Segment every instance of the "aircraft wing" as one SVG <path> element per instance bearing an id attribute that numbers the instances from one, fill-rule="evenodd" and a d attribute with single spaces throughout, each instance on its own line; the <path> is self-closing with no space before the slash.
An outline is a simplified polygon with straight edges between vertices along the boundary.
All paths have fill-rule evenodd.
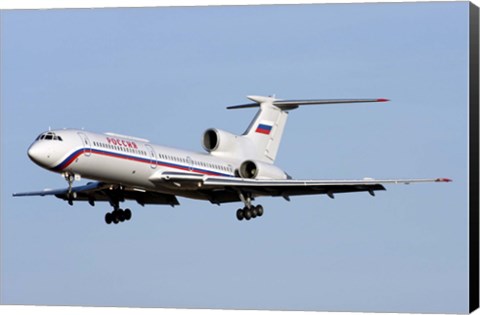
<path id="1" fill-rule="evenodd" d="M 142 205 L 149 204 L 159 204 L 178 205 L 179 203 L 176 197 L 172 195 L 165 194 L 128 187 L 124 187 L 119 189 L 118 185 L 113 185 L 100 182 L 90 182 L 85 185 L 74 187 L 72 187 L 71 192 L 74 197 L 73 201 L 89 201 L 89 203 L 93 205 L 95 201 L 109 201 L 113 199 L 122 201 L 127 200 L 133 200 Z M 61 199 L 69 201 L 68 188 L 62 189 L 46 189 L 41 191 L 37 191 L 21 193 L 14 193 L 13 197 L 28 196 L 46 196 L 53 195 Z"/>
<path id="2" fill-rule="evenodd" d="M 48 189 L 48 188 L 43 190 L 30 192 L 16 193 L 13 194 L 14 197 L 25 196 L 40 196 L 57 195 L 67 194 L 68 190 L 68 189 L 65 188 L 61 189 Z M 85 185 L 76 187 L 72 187 L 72 194 L 73 192 L 77 193 L 90 192 L 97 190 L 99 188 L 101 188 L 102 184 L 98 182 L 92 182 L 94 183 L 89 183 Z"/>
<path id="3" fill-rule="evenodd" d="M 376 180 L 371 178 L 367 178 L 359 180 L 297 180 L 293 179 L 279 180 L 248 179 L 233 177 L 226 177 L 186 174 L 171 172 L 165 172 L 154 176 L 149 179 L 159 184 L 172 184 L 178 187 L 184 186 L 195 187 L 200 191 L 207 195 L 212 203 L 218 203 L 236 201 L 240 201 L 239 192 L 244 193 L 250 193 L 254 196 L 279 196 L 289 200 L 290 196 L 325 194 L 332 198 L 338 193 L 361 192 L 367 192 L 373 195 L 375 191 L 385 190 L 384 184 L 404 184 L 432 182 L 448 182 L 452 180 L 446 178 L 424 179 L 398 179 Z"/>

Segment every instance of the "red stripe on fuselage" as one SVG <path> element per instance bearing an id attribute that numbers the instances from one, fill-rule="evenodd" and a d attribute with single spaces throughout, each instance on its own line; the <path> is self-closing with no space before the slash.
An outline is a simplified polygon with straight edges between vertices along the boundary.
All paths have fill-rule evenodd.
<path id="1" fill-rule="evenodd" d="M 81 151 L 77 152 L 74 156 L 70 157 L 70 159 L 63 165 L 61 169 L 63 169 L 67 167 L 82 154 L 84 153 L 84 151 Z"/>
<path id="2" fill-rule="evenodd" d="M 148 164 L 152 164 L 154 163 L 159 166 L 167 167 L 186 171 L 190 171 L 190 168 L 186 166 L 177 165 L 166 162 L 144 158 L 136 157 L 122 154 L 114 152 L 103 151 L 92 149 L 90 153 L 104 156 L 122 159 L 126 160 L 139 162 Z M 212 171 L 192 168 L 192 172 L 206 175 L 223 176 L 230 176 L 232 175 L 220 173 Z M 81 150 L 71 157 L 66 161 L 59 164 L 66 163 L 58 170 L 62 170 L 66 168 L 82 154 L 86 153 L 86 150 Z"/>

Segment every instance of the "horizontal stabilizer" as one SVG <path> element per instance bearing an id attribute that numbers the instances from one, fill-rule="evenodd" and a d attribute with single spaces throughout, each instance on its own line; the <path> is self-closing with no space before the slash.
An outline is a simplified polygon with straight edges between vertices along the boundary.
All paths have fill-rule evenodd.
<path id="1" fill-rule="evenodd" d="M 283 110 L 292 110 L 297 108 L 302 105 L 323 105 L 332 104 L 355 103 L 382 102 L 386 102 L 390 100 L 384 98 L 368 99 L 323 99 L 301 100 L 286 100 L 276 99 L 271 97 L 253 96 L 247 96 L 256 103 L 252 103 L 230 106 L 226 109 L 235 109 L 250 108 L 259 107 L 261 103 L 270 103 Z"/>

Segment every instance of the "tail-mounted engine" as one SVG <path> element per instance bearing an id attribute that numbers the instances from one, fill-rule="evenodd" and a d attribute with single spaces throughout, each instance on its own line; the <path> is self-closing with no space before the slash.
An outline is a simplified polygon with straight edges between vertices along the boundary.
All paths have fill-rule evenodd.
<path id="1" fill-rule="evenodd" d="M 203 135 L 202 144 L 204 149 L 208 152 L 218 152 L 233 151 L 237 141 L 237 136 L 231 133 L 221 130 L 212 128 L 205 131 Z"/>
<path id="2" fill-rule="evenodd" d="M 251 140 L 241 136 L 239 136 L 216 128 L 212 128 L 205 131 L 202 138 L 202 145 L 205 150 L 210 153 L 218 156 L 234 158 L 242 158 L 245 152 L 255 152 L 255 147 Z"/>
<path id="3" fill-rule="evenodd" d="M 250 160 L 247 160 L 240 165 L 239 172 L 240 177 L 250 179 L 287 179 L 287 174 L 279 168 L 273 165 L 262 162 Z"/>

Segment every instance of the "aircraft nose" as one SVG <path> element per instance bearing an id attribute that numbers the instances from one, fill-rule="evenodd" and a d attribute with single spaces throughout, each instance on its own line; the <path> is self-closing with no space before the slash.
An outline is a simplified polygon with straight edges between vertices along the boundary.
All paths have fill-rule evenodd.
<path id="1" fill-rule="evenodd" d="M 28 155 L 31 160 L 38 165 L 44 167 L 50 167 L 51 162 L 52 163 L 50 155 L 50 151 L 48 147 L 43 143 L 34 142 L 30 147 L 27 152 Z"/>
<path id="2" fill-rule="evenodd" d="M 40 151 L 38 147 L 34 144 L 28 149 L 27 153 L 30 159 L 35 162 L 38 161 L 38 160 L 40 156 Z"/>

